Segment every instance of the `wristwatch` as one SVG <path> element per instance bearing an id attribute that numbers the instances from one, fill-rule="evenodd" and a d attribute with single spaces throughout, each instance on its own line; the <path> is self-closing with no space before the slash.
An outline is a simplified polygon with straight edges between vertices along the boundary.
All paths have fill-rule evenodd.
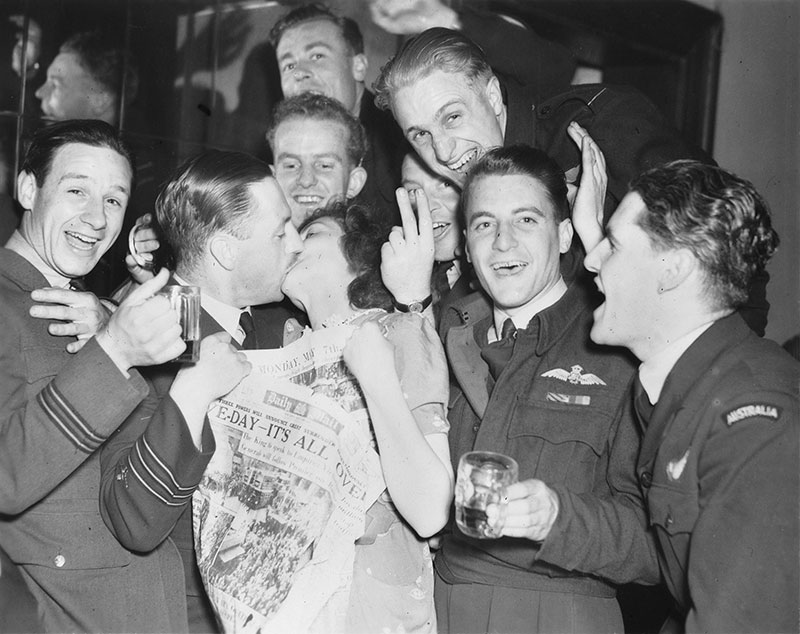
<path id="1" fill-rule="evenodd" d="M 429 295 L 422 300 L 414 301 L 408 304 L 404 304 L 396 301 L 393 302 L 395 309 L 401 312 L 408 313 L 420 313 L 430 306 L 433 300 L 432 295 Z"/>

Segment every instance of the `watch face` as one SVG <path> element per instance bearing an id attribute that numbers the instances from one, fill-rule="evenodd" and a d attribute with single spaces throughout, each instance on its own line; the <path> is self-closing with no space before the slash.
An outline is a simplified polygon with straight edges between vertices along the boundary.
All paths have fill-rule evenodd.
<path id="1" fill-rule="evenodd" d="M 409 305 L 409 312 L 415 313 L 419 313 L 423 312 L 424 308 L 422 302 L 417 301 L 410 304 Z"/>

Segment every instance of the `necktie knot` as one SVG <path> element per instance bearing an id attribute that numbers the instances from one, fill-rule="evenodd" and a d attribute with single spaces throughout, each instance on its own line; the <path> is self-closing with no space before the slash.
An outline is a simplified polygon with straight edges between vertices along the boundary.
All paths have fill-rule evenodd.
<path id="1" fill-rule="evenodd" d="M 634 384 L 634 405 L 635 411 L 641 425 L 645 428 L 650 420 L 655 406 L 651 402 L 637 374 Z"/>
<path id="2" fill-rule="evenodd" d="M 244 334 L 244 338 L 242 342 L 242 349 L 247 350 L 258 349 L 258 344 L 255 332 L 255 328 L 254 321 L 251 314 L 245 310 L 240 315 L 239 326 Z"/>
<path id="3" fill-rule="evenodd" d="M 503 322 L 500 339 L 505 340 L 515 337 L 517 328 L 511 318 L 508 318 Z"/>

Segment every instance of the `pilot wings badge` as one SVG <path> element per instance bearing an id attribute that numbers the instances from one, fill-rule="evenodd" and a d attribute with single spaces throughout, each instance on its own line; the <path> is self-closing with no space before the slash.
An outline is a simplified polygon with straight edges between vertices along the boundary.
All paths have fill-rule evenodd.
<path id="1" fill-rule="evenodd" d="M 572 365 L 569 371 L 560 368 L 549 370 L 540 376 L 547 378 L 555 378 L 576 385 L 606 385 L 606 383 L 596 375 L 592 373 L 583 373 L 583 367 L 579 365 Z"/>

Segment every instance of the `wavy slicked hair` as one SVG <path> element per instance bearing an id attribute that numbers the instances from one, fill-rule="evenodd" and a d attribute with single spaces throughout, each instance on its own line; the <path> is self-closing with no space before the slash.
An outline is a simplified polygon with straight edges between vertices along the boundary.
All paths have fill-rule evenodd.
<path id="1" fill-rule="evenodd" d="M 469 172 L 462 191 L 461 206 L 462 214 L 466 214 L 472 187 L 480 178 L 488 176 L 504 176 L 509 175 L 528 176 L 541 184 L 555 211 L 555 220 L 557 224 L 570 217 L 570 210 L 567 198 L 567 188 L 564 174 L 554 159 L 541 150 L 525 145 L 512 145 L 514 146 L 496 148 L 488 152 L 477 161 Z"/>
<path id="2" fill-rule="evenodd" d="M 268 38 L 273 48 L 277 50 L 278 45 L 285 32 L 299 25 L 313 21 L 324 20 L 331 22 L 339 27 L 343 38 L 350 48 L 353 55 L 364 54 L 363 36 L 357 22 L 350 18 L 337 15 L 326 6 L 317 2 L 303 5 L 292 10 L 280 19 L 276 23 L 270 31 Z"/>
<path id="3" fill-rule="evenodd" d="M 348 299 L 352 307 L 361 309 L 380 308 L 390 311 L 394 308 L 392 296 L 383 283 L 380 272 L 381 258 L 381 247 L 388 237 L 390 227 L 375 218 L 368 208 L 360 204 L 334 201 L 326 207 L 315 211 L 300 225 L 299 232 L 314 221 L 324 218 L 331 218 L 342 228 L 341 249 L 349 268 L 356 276 L 347 287 Z"/>
<path id="4" fill-rule="evenodd" d="M 174 253 L 176 264 L 179 268 L 191 270 L 197 265 L 204 251 L 205 244 L 216 232 L 225 232 L 242 239 L 250 237 L 252 200 L 249 186 L 271 176 L 269 165 L 248 154 L 228 151 L 210 150 L 190 158 L 182 164 L 158 196 L 155 207 L 158 224 Z"/>
<path id="5" fill-rule="evenodd" d="M 394 98 L 398 90 L 408 86 L 438 70 L 448 73 L 462 73 L 471 85 L 480 80 L 487 82 L 492 77 L 493 72 L 482 49 L 470 39 L 457 31 L 439 27 L 429 29 L 406 41 L 398 53 L 381 69 L 381 73 L 374 86 L 376 106 L 384 110 L 393 110 Z"/>
<path id="6" fill-rule="evenodd" d="M 753 276 L 762 271 L 778 247 L 779 237 L 772 227 L 768 205 L 751 183 L 721 168 L 690 160 L 679 160 L 645 171 L 631 182 L 630 190 L 640 194 L 646 208 L 638 217 L 638 224 L 647 235 L 655 248 L 663 250 L 687 249 L 697 258 L 705 274 L 708 293 L 717 308 L 734 308 L 746 301 Z"/>
<path id="7" fill-rule="evenodd" d="M 283 100 L 274 107 L 272 118 L 272 123 L 267 133 L 267 140 L 274 154 L 276 150 L 275 145 L 275 138 L 276 130 L 283 122 L 294 119 L 311 119 L 319 121 L 330 121 L 340 123 L 347 130 L 348 138 L 345 150 L 352 167 L 360 166 L 367 151 L 367 138 L 362 124 L 338 101 L 329 97 L 314 93 L 303 93 Z"/>
<path id="8" fill-rule="evenodd" d="M 119 131 L 107 123 L 100 120 L 72 120 L 53 123 L 36 131 L 29 146 L 22 163 L 20 169 L 33 175 L 37 186 L 43 187 L 56 153 L 62 147 L 69 144 L 80 144 L 113 150 L 126 159 L 131 168 L 132 180 L 135 173 L 135 165 L 133 155 L 129 146 L 123 139 Z"/>

